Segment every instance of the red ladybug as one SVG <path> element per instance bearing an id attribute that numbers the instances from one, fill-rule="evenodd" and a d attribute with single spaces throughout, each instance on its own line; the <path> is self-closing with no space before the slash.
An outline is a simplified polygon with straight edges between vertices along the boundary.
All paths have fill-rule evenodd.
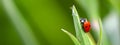
<path id="1" fill-rule="evenodd" d="M 83 18 L 80 20 L 80 21 L 82 25 L 82 27 L 84 30 L 84 32 L 89 32 L 91 27 L 90 22 Z"/>

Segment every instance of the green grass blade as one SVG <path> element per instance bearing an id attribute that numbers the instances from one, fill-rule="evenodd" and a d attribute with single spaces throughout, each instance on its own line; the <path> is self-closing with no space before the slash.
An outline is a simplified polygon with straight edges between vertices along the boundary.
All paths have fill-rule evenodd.
<path id="1" fill-rule="evenodd" d="M 100 18 L 99 18 L 98 22 L 99 21 L 100 32 L 99 39 L 97 45 L 102 45 L 102 29 L 103 31 L 102 22 Z"/>
<path id="2" fill-rule="evenodd" d="M 81 45 L 93 45 L 93 42 L 90 42 L 91 39 L 89 39 L 88 35 L 83 31 L 81 25 L 79 16 L 76 9 L 74 5 L 73 4 L 72 11 L 72 12 L 74 23 L 76 34 L 77 39 L 81 42 Z"/>
<path id="3" fill-rule="evenodd" d="M 86 33 L 89 38 L 88 38 L 90 41 L 91 45 L 96 45 L 96 43 L 91 34 L 89 32 L 87 33 Z"/>
<path id="4" fill-rule="evenodd" d="M 76 45 L 80 45 L 80 43 L 76 37 L 67 31 L 63 29 L 60 29 L 67 34 L 73 41 L 75 44 Z"/>
<path id="5" fill-rule="evenodd" d="M 72 7 L 72 12 L 74 23 L 76 33 L 76 37 L 77 37 L 80 42 L 81 40 L 81 44 L 84 45 L 84 42 L 83 37 L 80 30 L 81 30 L 81 25 L 80 27 L 81 24 L 79 22 L 79 18 L 76 8 L 75 10 L 75 6 Z"/>

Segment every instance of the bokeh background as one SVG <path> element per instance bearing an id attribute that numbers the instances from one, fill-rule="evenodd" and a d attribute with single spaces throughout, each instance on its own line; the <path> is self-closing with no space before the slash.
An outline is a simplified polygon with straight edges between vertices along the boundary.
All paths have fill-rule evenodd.
<path id="1" fill-rule="evenodd" d="M 102 19 L 104 31 L 103 29 L 104 36 L 103 34 L 103 41 L 107 40 L 106 41 L 103 45 L 120 45 L 120 26 L 120 5 L 119 0 L 115 0 L 116 2 L 108 0 L 96 0 L 98 1 L 92 0 L 87 0 L 87 1 L 82 3 L 82 1 L 78 1 L 78 2 L 74 0 L 0 0 L 0 45 L 74 45 L 74 44 L 70 38 L 65 33 L 61 31 L 61 28 L 63 28 L 75 35 L 75 31 L 73 21 L 71 8 L 73 4 L 74 5 L 77 7 L 78 14 L 79 12 L 80 17 L 87 18 L 92 24 L 93 25 L 91 30 L 90 32 L 94 38 L 97 43 L 97 40 L 99 31 L 97 23 L 97 17 L 100 17 Z M 89 6 L 87 6 L 88 2 L 91 2 L 91 5 Z M 95 8 L 90 8 L 90 7 L 94 6 L 93 7 Z M 90 9 L 89 11 L 89 7 Z M 88 13 L 89 12 L 91 13 Z"/>

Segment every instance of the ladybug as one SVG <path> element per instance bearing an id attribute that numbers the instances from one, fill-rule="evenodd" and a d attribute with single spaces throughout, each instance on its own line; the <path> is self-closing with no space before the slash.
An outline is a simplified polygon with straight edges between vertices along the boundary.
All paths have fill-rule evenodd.
<path id="1" fill-rule="evenodd" d="M 84 31 L 85 32 L 89 32 L 91 27 L 91 25 L 89 21 L 86 20 L 88 19 L 82 18 L 81 17 L 80 21 L 82 25 L 82 27 Z"/>

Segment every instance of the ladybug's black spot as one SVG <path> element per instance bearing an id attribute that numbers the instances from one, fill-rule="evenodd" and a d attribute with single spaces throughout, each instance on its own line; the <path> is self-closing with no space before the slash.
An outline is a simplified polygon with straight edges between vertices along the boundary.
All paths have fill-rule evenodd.
<path id="1" fill-rule="evenodd" d="M 85 26 L 85 28 L 88 28 L 88 26 Z"/>

